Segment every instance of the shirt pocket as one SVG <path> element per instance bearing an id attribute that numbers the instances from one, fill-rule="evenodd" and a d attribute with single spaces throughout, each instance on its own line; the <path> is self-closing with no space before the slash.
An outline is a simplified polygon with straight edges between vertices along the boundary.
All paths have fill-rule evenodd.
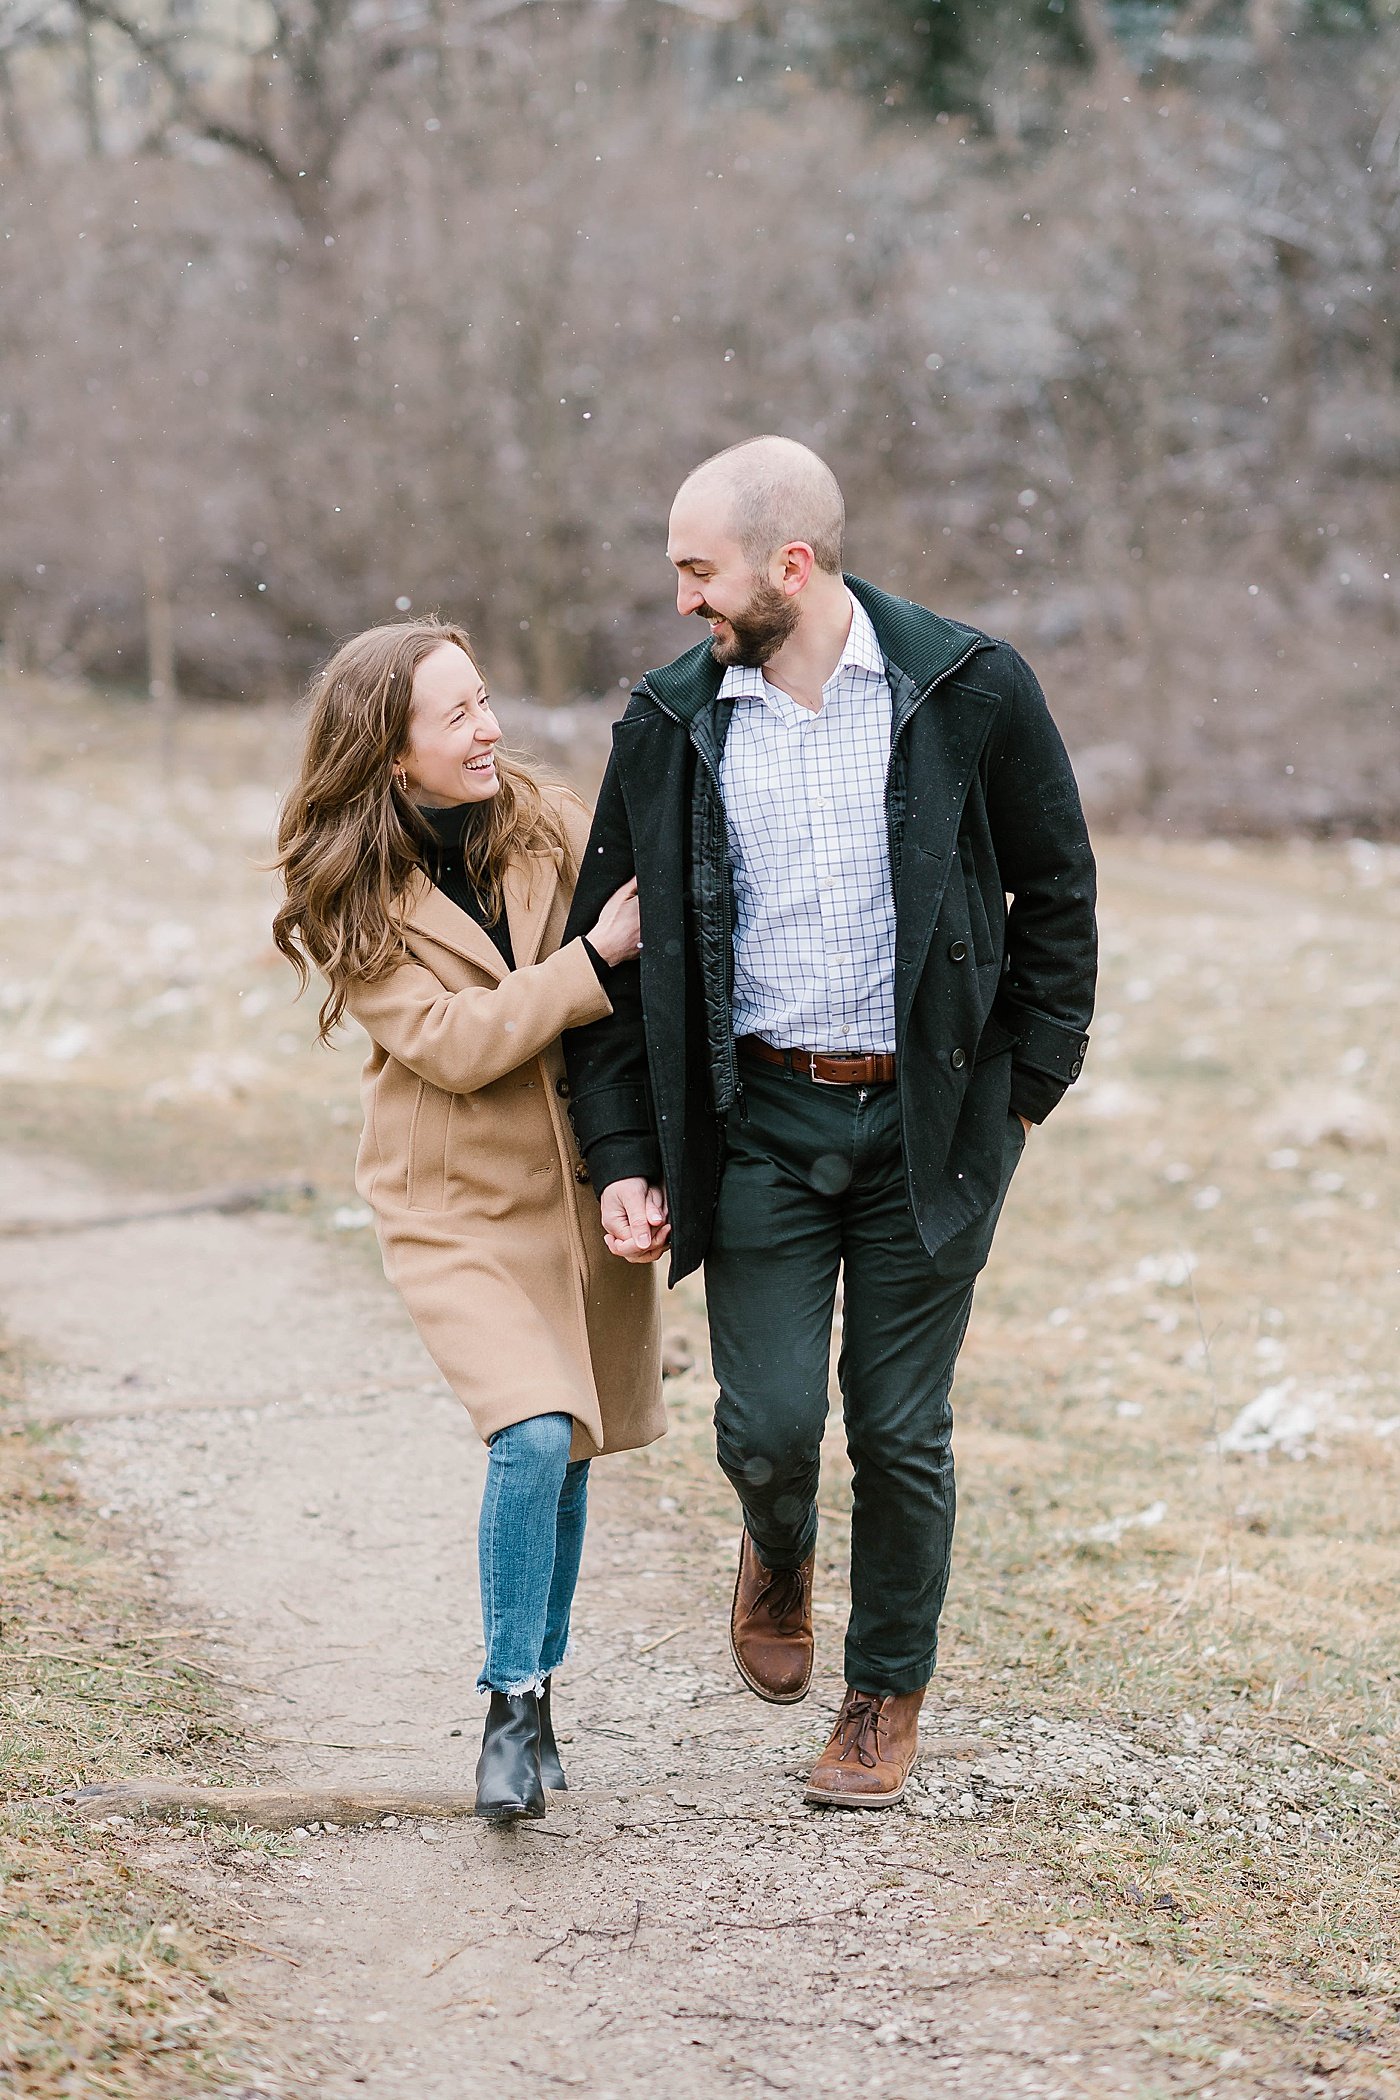
<path id="1" fill-rule="evenodd" d="M 406 1199 L 409 1209 L 439 1211 L 444 1205 L 447 1175 L 447 1157 L 453 1101 L 452 1095 L 419 1079 L 409 1125 Z"/>

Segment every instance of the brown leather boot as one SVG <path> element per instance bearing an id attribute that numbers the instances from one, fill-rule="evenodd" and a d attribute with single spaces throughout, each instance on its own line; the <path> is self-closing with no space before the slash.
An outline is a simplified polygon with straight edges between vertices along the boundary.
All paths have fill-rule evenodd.
<path id="1" fill-rule="evenodd" d="M 880 1696 L 848 1687 L 830 1741 L 812 1770 L 804 1798 L 809 1804 L 862 1808 L 884 1808 L 900 1802 L 918 1753 L 918 1719 L 925 1691 Z"/>
<path id="2" fill-rule="evenodd" d="M 741 1678 L 760 1698 L 773 1703 L 795 1703 L 807 1694 L 812 1673 L 814 1649 L 812 1613 L 814 1551 L 796 1571 L 772 1571 L 763 1564 L 746 1529 L 743 1534 L 731 1618 L 731 1650 Z"/>

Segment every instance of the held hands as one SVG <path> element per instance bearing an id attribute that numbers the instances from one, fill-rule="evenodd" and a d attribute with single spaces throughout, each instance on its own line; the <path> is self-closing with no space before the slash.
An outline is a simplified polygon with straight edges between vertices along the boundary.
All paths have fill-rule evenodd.
<path id="1" fill-rule="evenodd" d="M 636 877 L 617 890 L 604 906 L 587 939 L 606 964 L 612 966 L 634 959 L 641 949 L 640 924 Z"/>
<path id="2" fill-rule="evenodd" d="M 643 1177 L 633 1177 L 609 1184 L 600 1195 L 601 1222 L 608 1251 L 621 1259 L 640 1264 L 657 1262 L 666 1251 L 670 1236 L 668 1205 L 663 1188 L 648 1184 Z"/>

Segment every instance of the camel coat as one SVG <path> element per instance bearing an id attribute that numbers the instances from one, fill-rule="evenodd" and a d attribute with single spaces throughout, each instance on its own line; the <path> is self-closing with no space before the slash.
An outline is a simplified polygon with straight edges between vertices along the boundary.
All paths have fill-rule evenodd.
<path id="1" fill-rule="evenodd" d="M 488 933 L 423 876 L 404 899 L 403 926 L 410 957 L 379 982 L 355 985 L 346 1005 L 372 1041 L 362 1078 L 365 1123 L 355 1185 L 375 1216 L 386 1274 L 399 1290 L 429 1352 L 486 1439 L 513 1422 L 550 1411 L 574 1416 L 574 1458 L 645 1445 L 664 1433 L 657 1270 L 613 1258 L 604 1246 L 598 1207 L 567 1116 L 561 1031 L 607 1016 L 612 1008 L 580 939 L 559 947 L 572 889 L 547 860 L 532 859 L 507 873 L 505 908 L 517 968 L 510 970 Z M 588 837 L 589 814 L 576 797 L 556 789 L 556 802 L 579 860 Z"/>

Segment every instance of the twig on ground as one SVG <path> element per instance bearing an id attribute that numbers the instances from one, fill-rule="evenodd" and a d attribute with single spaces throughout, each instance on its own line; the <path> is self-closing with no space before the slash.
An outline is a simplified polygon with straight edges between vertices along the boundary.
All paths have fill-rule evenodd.
<path id="1" fill-rule="evenodd" d="M 683 1625 L 672 1629 L 660 1637 L 633 1650 L 634 1655 L 641 1656 L 655 1651 L 683 1633 L 690 1630 L 689 1626 Z"/>
<path id="2" fill-rule="evenodd" d="M 1340 1750 L 1301 1732 L 1275 1715 L 1260 1716 L 1263 1726 L 1276 1730 L 1303 1747 L 1361 1774 L 1373 1783 L 1380 1785 L 1393 1794 L 1400 1794 L 1400 1785 L 1386 1775 L 1374 1772 L 1369 1767 L 1363 1766 Z"/>
<path id="3" fill-rule="evenodd" d="M 264 1956 L 281 1960 L 292 1966 L 302 1967 L 299 1959 L 282 1950 L 267 1947 L 249 1938 L 224 1928 L 211 1928 L 211 1936 L 241 1946 Z"/>
<path id="4" fill-rule="evenodd" d="M 453 1949 L 430 1967 L 424 1974 L 426 1979 L 436 1976 L 462 1954 L 479 1943 L 473 1938 Z"/>
<path id="5" fill-rule="evenodd" d="M 740 1917 L 718 1917 L 707 1922 L 713 1925 L 721 1925 L 743 1930 L 770 1931 L 801 1927 L 815 1927 L 829 1923 L 857 1912 L 864 1897 L 827 1913 L 795 1916 L 791 1918 L 768 1921 L 751 1920 Z"/>

